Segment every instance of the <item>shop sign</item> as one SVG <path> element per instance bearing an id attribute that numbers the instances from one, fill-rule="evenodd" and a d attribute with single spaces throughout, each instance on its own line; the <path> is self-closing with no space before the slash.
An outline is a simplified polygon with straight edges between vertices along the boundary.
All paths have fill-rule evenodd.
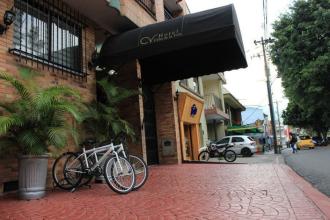
<path id="1" fill-rule="evenodd" d="M 193 117 L 197 114 L 198 108 L 197 110 L 196 104 L 193 104 L 191 108 L 191 114 L 190 112 L 191 117 Z"/>

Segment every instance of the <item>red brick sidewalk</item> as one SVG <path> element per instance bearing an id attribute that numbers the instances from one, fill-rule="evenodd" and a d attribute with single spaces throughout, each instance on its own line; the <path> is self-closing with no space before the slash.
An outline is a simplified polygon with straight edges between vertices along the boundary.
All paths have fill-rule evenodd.
<path id="1" fill-rule="evenodd" d="M 49 192 L 46 198 L 38 201 L 19 201 L 14 197 L 0 198 L 0 219 L 91 219 L 95 220 L 108 219 L 139 219 L 143 220 L 190 219 L 307 219 L 329 219 L 330 199 L 314 189 L 285 165 L 277 164 L 183 164 L 185 165 L 159 166 L 150 168 L 150 178 L 144 187 L 138 191 L 125 195 L 116 194 L 103 184 L 93 185 L 92 189 L 81 189 L 74 193 L 61 191 Z"/>

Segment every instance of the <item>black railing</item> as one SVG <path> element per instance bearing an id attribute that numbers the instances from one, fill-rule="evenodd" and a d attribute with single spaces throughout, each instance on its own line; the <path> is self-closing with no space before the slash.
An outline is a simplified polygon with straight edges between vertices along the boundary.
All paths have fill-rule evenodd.
<path id="1" fill-rule="evenodd" d="M 85 28 L 85 20 L 78 12 L 64 4 L 59 0 L 15 0 L 16 19 L 14 23 L 14 31 L 13 48 L 8 49 L 12 53 L 19 56 L 19 60 L 31 61 L 31 65 L 41 65 L 44 70 L 45 67 L 54 72 L 61 72 L 68 75 L 81 78 L 86 76 L 87 70 L 87 60 L 86 52 L 87 40 Z"/>
<path id="2" fill-rule="evenodd" d="M 170 11 L 165 7 L 164 8 L 164 12 L 165 20 L 169 20 L 173 18 L 174 18 L 174 17 Z"/>
<path id="3" fill-rule="evenodd" d="M 211 93 L 212 94 L 206 94 L 204 95 L 204 99 L 205 109 L 209 109 L 216 108 L 221 109 L 219 110 L 223 111 L 222 100 L 218 97 L 215 95 Z"/>
<path id="4" fill-rule="evenodd" d="M 138 3 L 151 15 L 155 18 L 156 14 L 155 7 L 155 1 L 153 0 L 134 0 Z"/>

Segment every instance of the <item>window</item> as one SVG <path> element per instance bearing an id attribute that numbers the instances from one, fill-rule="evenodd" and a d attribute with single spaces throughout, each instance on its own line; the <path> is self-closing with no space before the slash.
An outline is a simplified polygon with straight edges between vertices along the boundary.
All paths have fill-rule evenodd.
<path id="1" fill-rule="evenodd" d="M 194 77 L 193 80 L 193 85 L 192 83 L 193 88 L 192 88 L 195 92 L 200 93 L 199 82 L 198 81 L 198 77 Z"/>
<path id="2" fill-rule="evenodd" d="M 232 142 L 235 143 L 240 142 L 244 142 L 244 139 L 240 137 L 232 137 Z"/>
<path id="3" fill-rule="evenodd" d="M 184 85 L 184 86 L 188 87 L 188 80 L 186 79 L 182 79 L 184 80 L 180 80 L 180 84 Z"/>
<path id="4" fill-rule="evenodd" d="M 16 19 L 14 23 L 14 48 L 10 50 L 15 53 L 25 57 L 54 67 L 78 75 L 84 75 L 82 57 L 83 57 L 82 42 L 82 22 L 78 21 L 76 13 L 72 9 L 66 8 L 62 5 L 63 8 L 53 6 L 40 0 L 32 0 L 28 1 L 22 0 L 15 0 L 16 15 Z"/>
<path id="5" fill-rule="evenodd" d="M 215 143 L 217 144 L 228 144 L 230 139 L 231 138 L 224 138 L 219 141 Z"/>
<path id="6" fill-rule="evenodd" d="M 200 90 L 198 78 L 196 77 L 197 78 L 192 78 L 180 80 L 180 85 L 184 87 L 192 92 L 194 92 L 198 94 L 200 94 Z"/>

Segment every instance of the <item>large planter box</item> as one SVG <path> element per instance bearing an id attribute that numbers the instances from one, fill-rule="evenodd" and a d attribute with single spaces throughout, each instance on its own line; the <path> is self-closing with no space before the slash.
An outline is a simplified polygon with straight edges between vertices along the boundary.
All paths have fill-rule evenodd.
<path id="1" fill-rule="evenodd" d="M 37 199 L 44 197 L 46 193 L 46 183 L 47 175 L 48 159 L 48 155 L 34 156 L 24 155 L 19 158 L 19 189 L 18 194 L 20 199 L 28 200 Z"/>

